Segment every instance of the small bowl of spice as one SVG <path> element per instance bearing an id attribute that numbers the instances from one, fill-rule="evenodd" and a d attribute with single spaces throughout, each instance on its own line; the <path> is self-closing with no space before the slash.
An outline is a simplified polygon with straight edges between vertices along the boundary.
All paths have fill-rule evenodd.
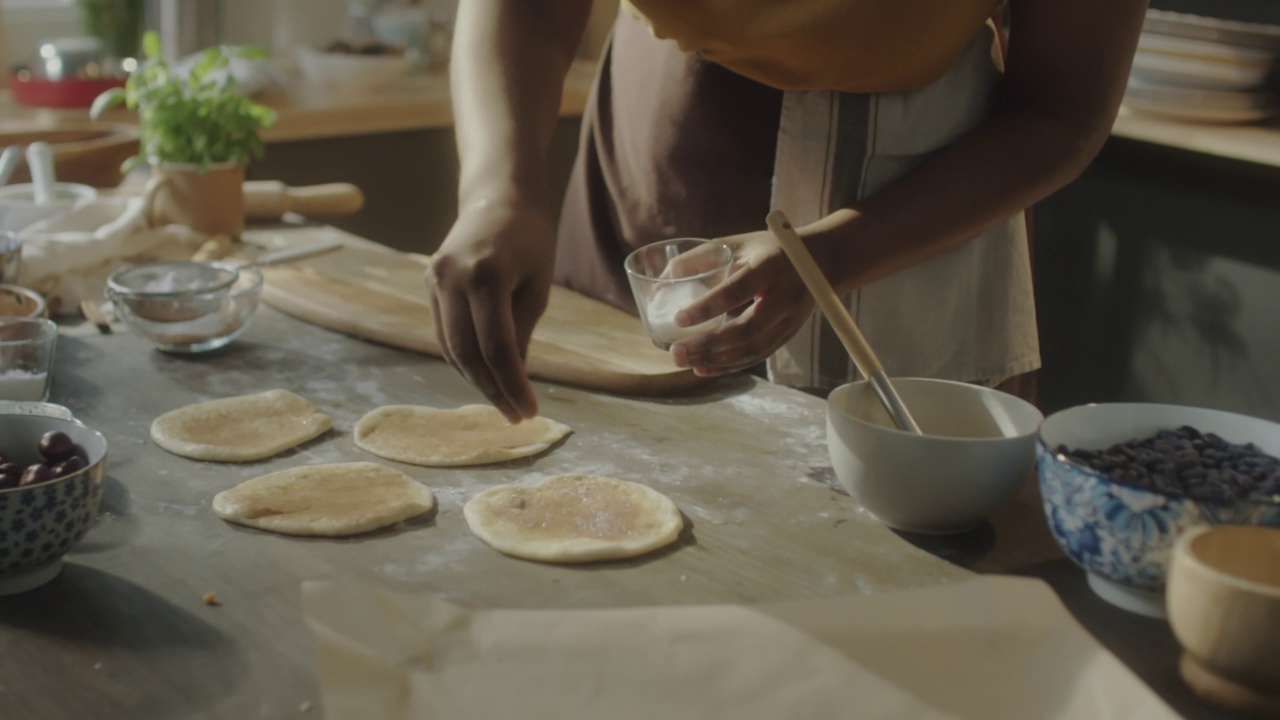
<path id="1" fill-rule="evenodd" d="M 1224 524 L 1280 527 L 1280 425 L 1266 420 L 1218 410 L 1152 403 L 1108 403 L 1072 407 L 1051 415 L 1042 423 L 1037 444 L 1037 473 L 1050 532 L 1067 556 L 1086 570 L 1090 587 L 1106 601 L 1131 611 L 1154 617 L 1165 616 L 1164 590 L 1171 552 L 1178 535 L 1196 526 Z"/>
<path id="2" fill-rule="evenodd" d="M 162 351 L 180 353 L 196 353 L 214 350 L 229 344 L 246 330 L 258 306 L 264 278 L 257 268 L 216 261 L 210 262 L 177 261 L 139 265 L 118 269 L 108 280 L 106 291 L 116 314 L 130 329 L 148 339 Z"/>

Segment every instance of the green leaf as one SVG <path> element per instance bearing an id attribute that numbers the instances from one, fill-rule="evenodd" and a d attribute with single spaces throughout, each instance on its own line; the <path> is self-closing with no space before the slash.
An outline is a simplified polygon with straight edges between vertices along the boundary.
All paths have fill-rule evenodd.
<path id="1" fill-rule="evenodd" d="M 200 61 L 192 70 L 190 76 L 190 83 L 194 85 L 199 85 L 210 70 L 214 69 L 223 58 L 216 48 L 208 48 L 203 53 Z"/>
<path id="2" fill-rule="evenodd" d="M 103 92 L 96 97 L 90 110 L 90 117 L 97 120 L 105 110 L 122 102 L 125 98 L 125 92 L 123 88 L 117 87 Z"/>
<path id="3" fill-rule="evenodd" d="M 253 46 L 247 46 L 240 49 L 238 53 L 239 57 L 249 60 L 261 60 L 267 58 L 268 54 L 264 48 Z"/>
<path id="4" fill-rule="evenodd" d="M 150 60 L 158 60 L 161 56 L 161 47 L 159 34 L 153 30 L 148 30 L 143 37 L 143 46 L 144 56 Z"/>

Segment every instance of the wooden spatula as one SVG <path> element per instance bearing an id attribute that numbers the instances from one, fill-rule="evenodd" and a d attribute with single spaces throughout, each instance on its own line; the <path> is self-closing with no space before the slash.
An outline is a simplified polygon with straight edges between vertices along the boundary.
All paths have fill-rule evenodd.
<path id="1" fill-rule="evenodd" d="M 877 396 L 899 429 L 916 434 L 923 434 L 890 382 L 881 364 L 845 307 L 782 211 L 776 209 L 767 216 L 766 223 L 790 260 L 861 373 L 868 381 Z"/>

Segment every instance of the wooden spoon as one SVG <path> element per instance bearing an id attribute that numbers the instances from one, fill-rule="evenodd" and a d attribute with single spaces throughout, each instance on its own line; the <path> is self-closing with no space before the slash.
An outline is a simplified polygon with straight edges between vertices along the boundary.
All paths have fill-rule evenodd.
<path id="1" fill-rule="evenodd" d="M 867 380 L 897 427 L 901 430 L 919 435 L 921 431 L 887 377 L 881 363 L 863 336 L 852 318 L 782 211 L 774 210 L 766 217 L 766 224 L 780 244 L 859 370 Z"/>

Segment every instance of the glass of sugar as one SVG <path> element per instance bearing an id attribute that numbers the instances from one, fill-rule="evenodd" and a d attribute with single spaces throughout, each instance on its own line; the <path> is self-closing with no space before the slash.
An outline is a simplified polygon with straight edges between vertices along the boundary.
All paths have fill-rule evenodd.
<path id="1" fill-rule="evenodd" d="M 647 245 L 634 251 L 626 258 L 624 265 L 641 319 L 654 344 L 667 351 L 676 340 L 705 332 L 719 326 L 725 320 L 723 315 L 690 327 L 681 327 L 676 322 L 676 315 L 718 285 L 727 277 L 733 254 L 729 246 L 721 242 L 692 238 L 677 238 Z"/>
<path id="2" fill-rule="evenodd" d="M 47 401 L 50 392 L 54 352 L 58 329 L 54 322 L 45 318 L 0 317 L 0 400 L 17 401 Z"/>

